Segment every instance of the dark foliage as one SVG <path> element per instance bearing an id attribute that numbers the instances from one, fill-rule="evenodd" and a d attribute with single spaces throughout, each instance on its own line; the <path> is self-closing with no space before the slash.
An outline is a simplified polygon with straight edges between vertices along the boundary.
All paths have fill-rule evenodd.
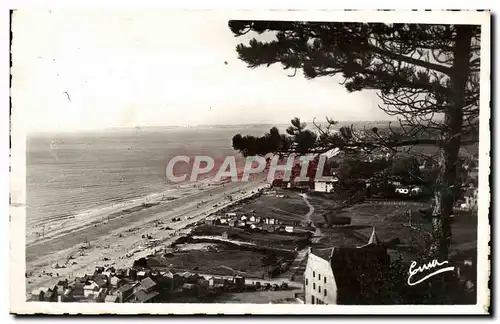
<path id="1" fill-rule="evenodd" d="M 229 27 L 236 37 L 251 32 L 258 34 L 271 33 L 276 37 L 273 41 L 263 42 L 254 38 L 247 44 L 239 44 L 236 48 L 239 58 L 251 68 L 280 63 L 285 70 L 292 70 L 291 78 L 301 69 L 306 78 L 340 76 L 347 91 L 376 90 L 382 103 L 379 107 L 390 115 L 397 115 L 400 119 L 400 127 L 383 130 L 377 128 L 356 130 L 352 127 L 343 127 L 337 132 L 332 131 L 335 121 L 327 118 L 327 127 L 315 123 L 316 133 L 309 130 L 298 119 L 294 119 L 287 135 L 279 133 L 275 128 L 262 137 L 236 135 L 233 139 L 233 147 L 246 155 L 272 153 L 284 154 L 324 152 L 337 147 L 348 153 L 371 152 L 382 149 L 395 153 L 398 148 L 419 145 L 436 145 L 439 149 L 438 163 L 439 172 L 434 190 L 435 202 L 433 213 L 434 240 L 430 252 L 446 259 L 451 236 L 451 220 L 457 181 L 457 167 L 458 155 L 461 145 L 478 142 L 480 44 L 480 26 L 465 25 L 398 24 L 278 21 L 229 21 Z"/>

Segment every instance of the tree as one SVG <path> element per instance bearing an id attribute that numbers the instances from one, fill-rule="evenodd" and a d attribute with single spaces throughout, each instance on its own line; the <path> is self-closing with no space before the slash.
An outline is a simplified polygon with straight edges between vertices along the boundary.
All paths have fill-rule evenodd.
<path id="1" fill-rule="evenodd" d="M 236 48 L 239 59 L 247 63 L 249 68 L 280 63 L 285 70 L 293 70 L 292 78 L 300 68 L 306 78 L 335 76 L 344 78 L 342 83 L 348 91 L 377 90 L 381 103 L 380 108 L 390 115 L 398 115 L 401 124 L 396 128 L 363 130 L 356 130 L 352 127 L 342 127 L 339 132 L 331 132 L 329 128 L 337 123 L 327 117 L 327 126 L 315 124 L 318 134 L 314 141 L 310 133 L 301 138 L 306 127 L 295 118 L 291 127 L 296 131 L 286 136 L 274 133 L 272 138 L 281 143 L 265 141 L 266 136 L 246 138 L 247 143 L 241 143 L 241 135 L 233 137 L 233 147 L 244 154 L 261 151 L 283 154 L 294 152 L 321 153 L 336 147 L 348 152 L 362 151 L 369 152 L 378 149 L 385 149 L 393 153 L 400 149 L 409 149 L 417 145 L 432 145 L 438 148 L 439 175 L 434 191 L 433 229 L 434 237 L 431 253 L 446 259 L 451 235 L 450 215 L 453 209 L 453 192 L 456 187 L 457 159 L 461 145 L 476 143 L 478 139 L 480 39 L 480 26 L 459 25 L 400 24 L 273 21 L 229 21 L 229 27 L 236 37 L 250 32 L 275 34 L 275 40 L 263 42 L 253 38 L 246 44 L 239 44 Z M 259 140 L 266 143 L 256 149 L 252 143 Z"/>
<path id="2" fill-rule="evenodd" d="M 420 173 L 419 164 L 415 157 L 404 157 L 402 158 L 398 158 L 394 160 L 389 170 L 389 173 L 394 176 L 400 176 L 403 180 L 403 182 L 407 183 L 424 182 Z"/>

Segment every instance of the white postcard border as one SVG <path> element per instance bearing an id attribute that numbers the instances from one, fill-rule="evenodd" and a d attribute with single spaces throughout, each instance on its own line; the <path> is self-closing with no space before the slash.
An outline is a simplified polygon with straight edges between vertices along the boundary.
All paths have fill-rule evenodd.
<path id="1" fill-rule="evenodd" d="M 484 314 L 489 303 L 488 281 L 490 272 L 489 252 L 490 228 L 488 217 L 490 202 L 489 174 L 490 170 L 490 135 L 489 131 L 490 113 L 490 12 L 453 11 L 315 11 L 311 10 L 301 11 L 280 11 L 270 10 L 234 11 L 224 10 L 210 12 L 210 14 L 231 19 L 252 19 L 373 22 L 441 23 L 446 24 L 460 23 L 465 24 L 478 24 L 482 26 L 481 45 L 480 131 L 479 155 L 480 159 L 479 181 L 478 242 L 478 278 L 477 285 L 478 297 L 476 305 L 446 306 L 442 305 L 420 306 L 405 305 L 373 306 L 302 305 L 258 304 L 138 304 L 60 303 L 26 302 L 25 287 L 25 229 L 26 177 L 26 134 L 23 121 L 30 117 L 24 115 L 21 108 L 24 93 L 16 93 L 16 79 L 14 74 L 12 81 L 12 112 L 11 189 L 12 197 L 10 229 L 11 244 L 10 249 L 10 312 L 24 314 L 44 313 L 52 314 L 181 314 L 405 314 Z M 16 28 L 23 28 L 12 24 L 14 36 Z"/>

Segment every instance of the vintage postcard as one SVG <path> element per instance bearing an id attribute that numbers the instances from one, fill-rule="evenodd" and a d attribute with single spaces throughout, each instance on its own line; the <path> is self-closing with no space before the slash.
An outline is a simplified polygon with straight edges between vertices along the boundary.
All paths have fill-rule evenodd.
<path id="1" fill-rule="evenodd" d="M 11 161 L 10 229 L 11 233 L 11 313 L 22 314 L 424 314 L 489 314 L 490 168 L 490 11 L 214 11 L 143 9 L 15 9 L 12 14 Z"/>

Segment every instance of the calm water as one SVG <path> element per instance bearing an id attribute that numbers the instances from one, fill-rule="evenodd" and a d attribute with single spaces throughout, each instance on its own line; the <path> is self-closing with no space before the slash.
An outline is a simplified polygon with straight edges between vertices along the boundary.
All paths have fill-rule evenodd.
<path id="1" fill-rule="evenodd" d="M 27 146 L 27 225 L 30 226 L 48 218 L 59 218 L 162 191 L 172 186 L 165 178 L 165 167 L 171 157 L 180 154 L 191 156 L 198 154 L 209 155 L 219 160 L 228 155 L 237 155 L 239 166 L 243 160 L 231 147 L 231 138 L 236 132 L 255 133 L 256 129 L 234 128 L 206 128 L 158 129 L 134 129 L 96 133 L 62 134 L 52 135 L 46 134 L 28 137 Z M 264 126 L 262 132 L 269 128 Z"/>

